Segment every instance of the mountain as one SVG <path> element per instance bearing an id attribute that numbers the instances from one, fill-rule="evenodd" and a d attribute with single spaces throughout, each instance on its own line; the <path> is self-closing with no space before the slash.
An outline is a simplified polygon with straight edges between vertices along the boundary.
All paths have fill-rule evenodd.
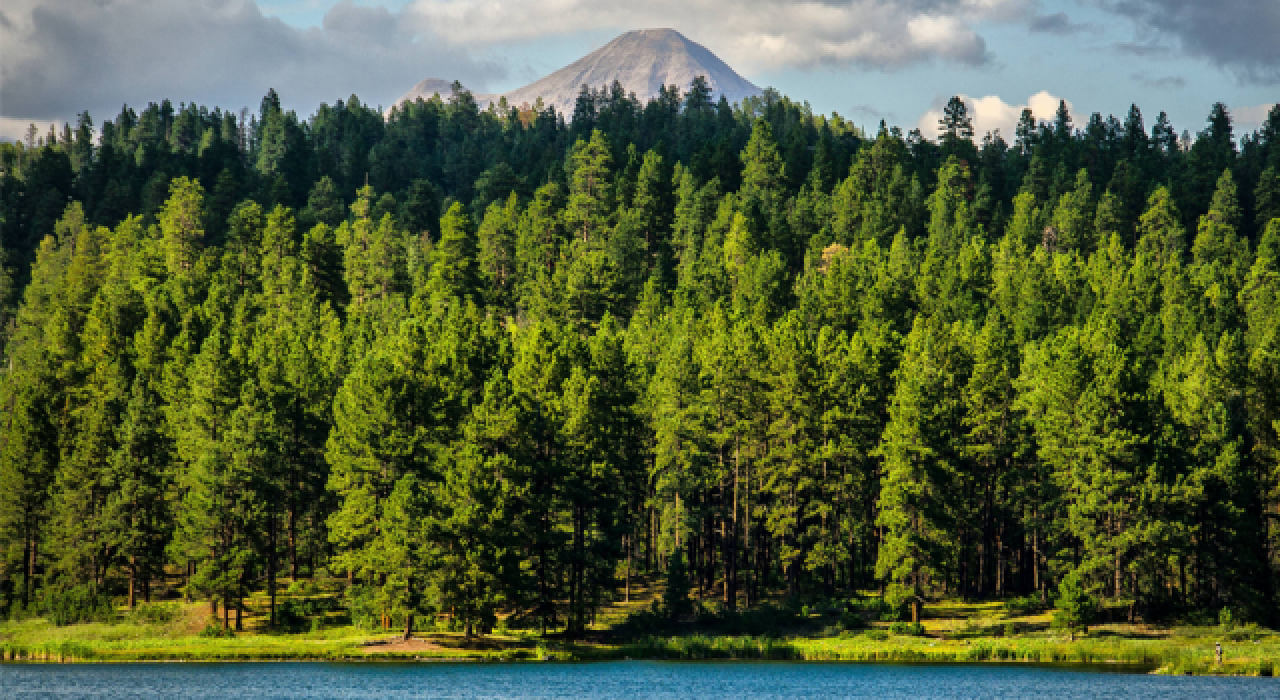
<path id="1" fill-rule="evenodd" d="M 448 98 L 452 93 L 452 87 L 453 81 L 441 79 L 429 78 L 423 80 L 418 83 L 407 93 L 403 97 L 396 101 L 397 105 L 406 100 L 414 101 L 419 97 L 425 99 L 429 99 L 436 94 L 440 94 L 443 97 Z"/>
<path id="2" fill-rule="evenodd" d="M 671 29 L 646 29 L 624 33 L 603 47 L 559 70 L 524 87 L 501 94 L 475 94 L 482 108 L 504 96 L 511 105 L 534 104 L 539 97 L 569 118 L 582 84 L 594 88 L 607 87 L 617 79 L 627 92 L 634 92 L 643 103 L 657 96 L 663 85 L 676 85 L 684 92 L 696 76 L 705 76 L 714 94 L 713 101 L 723 95 L 731 102 L 763 93 L 760 89 L 742 77 L 707 49 Z M 416 86 L 396 102 L 430 97 L 437 93 L 444 97 L 450 95 L 452 81 L 428 78 Z"/>

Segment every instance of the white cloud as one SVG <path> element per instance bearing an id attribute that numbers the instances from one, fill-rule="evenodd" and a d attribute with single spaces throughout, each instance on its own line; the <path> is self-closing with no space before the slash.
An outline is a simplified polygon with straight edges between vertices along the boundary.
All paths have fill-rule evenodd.
<path id="1" fill-rule="evenodd" d="M 1000 96 L 992 95 L 976 98 L 965 95 L 960 95 L 966 106 L 974 127 L 975 134 L 979 139 L 989 132 L 999 131 L 1006 141 L 1012 142 L 1023 109 L 1030 108 L 1036 121 L 1053 120 L 1062 98 L 1045 91 L 1041 91 L 1029 97 L 1023 104 L 1008 104 Z M 931 109 L 917 120 L 917 126 L 926 137 L 936 138 L 945 103 L 950 98 L 939 98 Z M 1074 119 L 1079 121 L 1071 101 L 1067 100 L 1066 104 Z"/>
<path id="2" fill-rule="evenodd" d="M 29 119 L 10 117 L 0 117 L 0 141 L 9 141 L 13 142 L 25 140 L 29 128 L 33 123 L 37 129 L 38 135 L 42 137 L 48 134 L 51 126 L 61 135 L 62 122 L 55 122 L 39 119 Z"/>
<path id="3" fill-rule="evenodd" d="M 711 49 L 732 65 L 746 71 L 790 66 L 849 65 L 889 68 L 935 59 L 973 65 L 985 63 L 989 58 L 985 40 L 974 28 L 980 22 L 1017 21 L 1029 16 L 1035 5 L 1034 0 L 809 0 L 794 2 L 779 0 L 653 0 L 649 2 L 618 2 L 614 0 L 417 0 L 405 8 L 405 15 L 457 45 L 475 46 L 566 35 L 585 30 L 627 30 L 645 28 L 673 28 Z"/>
<path id="4" fill-rule="evenodd" d="M 6 0 L 0 7 L 0 115 L 9 120 L 0 125 L 8 133 L 11 120 L 19 119 L 23 131 L 27 122 L 74 121 L 76 113 L 88 108 L 96 124 L 115 116 L 124 102 L 136 107 L 166 98 L 228 108 L 256 107 L 268 88 L 276 87 L 285 105 L 307 115 L 322 101 L 331 103 L 356 92 L 367 103 L 389 103 L 423 77 L 436 75 L 463 81 L 478 88 L 500 73 L 494 66 L 475 62 L 466 48 L 447 45 L 428 28 L 409 22 L 404 14 L 342 0 L 327 10 L 320 28 L 298 29 L 263 14 L 254 0 L 96 0 Z"/>
<path id="5" fill-rule="evenodd" d="M 1271 110 L 1275 107 L 1277 103 L 1265 103 L 1260 105 L 1228 108 L 1233 120 L 1234 133 L 1239 136 L 1255 131 L 1260 128 L 1267 118 Z"/>

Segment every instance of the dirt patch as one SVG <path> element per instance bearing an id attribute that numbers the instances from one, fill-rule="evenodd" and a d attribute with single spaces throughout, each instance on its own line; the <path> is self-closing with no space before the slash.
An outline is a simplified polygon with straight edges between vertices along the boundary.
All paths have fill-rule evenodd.
<path id="1" fill-rule="evenodd" d="M 368 643 L 362 646 L 367 653 L 455 652 L 484 651 L 498 651 L 526 646 L 524 643 L 487 637 L 475 637 L 469 641 L 460 636 L 429 634 L 405 641 L 397 637 L 389 638 Z"/>
<path id="2" fill-rule="evenodd" d="M 439 652 L 453 650 L 453 647 L 443 646 L 429 639 L 412 638 L 408 641 L 397 639 L 381 642 L 376 642 L 364 645 L 364 650 L 370 653 L 403 653 L 426 652 Z"/>

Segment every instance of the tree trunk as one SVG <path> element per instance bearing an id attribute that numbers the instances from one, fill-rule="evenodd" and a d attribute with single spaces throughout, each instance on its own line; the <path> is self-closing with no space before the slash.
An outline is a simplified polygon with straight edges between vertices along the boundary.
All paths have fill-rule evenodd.
<path id="1" fill-rule="evenodd" d="M 738 550 L 738 501 L 740 462 L 740 447 L 735 437 L 735 446 L 733 484 L 731 507 L 731 514 L 728 523 L 722 523 L 722 532 L 727 531 L 727 536 L 724 547 L 725 602 L 730 610 L 736 609 L 738 583 L 737 578 Z"/>
<path id="2" fill-rule="evenodd" d="M 130 556 L 129 569 L 128 594 L 128 606 L 132 611 L 136 606 L 136 595 L 137 575 L 136 556 Z"/>
<path id="3" fill-rule="evenodd" d="M 404 632 L 402 637 L 403 641 L 407 641 L 412 637 L 414 624 L 414 615 L 411 613 L 406 613 L 406 622 Z"/>
<path id="4" fill-rule="evenodd" d="M 290 571 L 291 579 L 296 581 L 298 577 L 297 552 L 296 539 L 296 520 L 295 509 L 291 502 L 288 514 L 288 533 L 289 543 Z"/>
<path id="5" fill-rule="evenodd" d="M 276 613 L 276 519 L 273 514 L 269 520 L 268 526 L 269 530 L 268 537 L 268 562 L 267 581 L 269 597 L 269 625 L 273 630 L 277 625 Z"/>
<path id="6" fill-rule="evenodd" d="M 1032 544 L 1032 559 L 1033 589 L 1040 593 L 1042 603 L 1046 601 L 1046 594 L 1041 585 L 1040 568 L 1039 537 L 1038 530 L 1033 533 Z"/>
<path id="7" fill-rule="evenodd" d="M 649 516 L 646 530 L 645 563 L 645 571 L 651 574 L 653 571 L 653 545 L 655 522 L 655 508 L 649 507 L 648 512 Z"/>
<path id="8" fill-rule="evenodd" d="M 29 539 L 30 546 L 27 552 L 26 563 L 24 606 L 29 605 L 34 589 L 34 584 L 38 547 L 36 538 L 34 536 Z"/>

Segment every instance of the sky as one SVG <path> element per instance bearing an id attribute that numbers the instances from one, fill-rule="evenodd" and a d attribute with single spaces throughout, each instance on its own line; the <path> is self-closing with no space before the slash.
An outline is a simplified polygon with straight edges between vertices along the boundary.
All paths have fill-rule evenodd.
<path id="1" fill-rule="evenodd" d="M 16 139 L 34 122 L 44 131 L 87 110 L 96 124 L 115 117 L 124 102 L 137 107 L 160 99 L 255 111 L 266 89 L 276 87 L 285 106 L 309 117 L 319 104 L 356 95 L 367 104 L 388 105 L 423 78 L 457 79 L 476 92 L 502 92 L 534 81 L 632 29 L 670 27 L 708 48 L 750 81 L 811 105 L 815 112 L 839 114 L 873 131 L 880 121 L 934 135 L 941 107 L 952 94 L 966 98 L 979 135 L 998 129 L 1009 139 L 1024 106 L 1046 119 L 1064 99 L 1081 127 L 1093 111 L 1122 118 L 1132 102 L 1141 107 L 1148 126 L 1165 110 L 1178 131 L 1200 131 L 1214 101 L 1228 104 L 1239 137 L 1257 128 L 1280 94 L 1280 0 L 764 0 L 112 0 L 6 0 L 0 7 L 0 138 Z"/>

